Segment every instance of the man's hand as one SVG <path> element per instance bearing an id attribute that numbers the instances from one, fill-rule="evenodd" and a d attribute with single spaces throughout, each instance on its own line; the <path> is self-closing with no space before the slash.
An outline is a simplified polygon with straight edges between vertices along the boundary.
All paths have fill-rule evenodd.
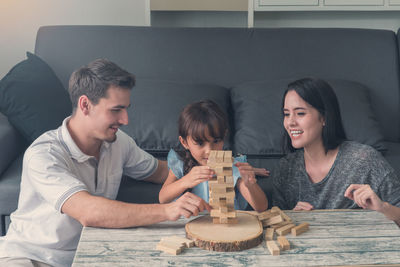
<path id="1" fill-rule="evenodd" d="M 295 211 L 299 211 L 304 210 L 309 211 L 314 209 L 314 208 L 311 204 L 307 202 L 303 202 L 299 201 L 293 209 Z"/>
<path id="2" fill-rule="evenodd" d="M 344 196 L 352 200 L 360 207 L 364 209 L 366 209 L 378 211 L 382 211 L 383 207 L 384 207 L 384 203 L 376 194 L 371 188 L 370 185 L 366 184 L 351 184 L 346 190 Z"/>
<path id="3" fill-rule="evenodd" d="M 211 211 L 211 206 L 207 203 L 201 198 L 189 192 L 187 192 L 175 201 L 166 205 L 166 211 L 168 220 L 176 221 L 178 219 L 182 216 L 187 218 L 198 215 L 200 211 L 201 212 L 206 209 L 206 210 Z"/>

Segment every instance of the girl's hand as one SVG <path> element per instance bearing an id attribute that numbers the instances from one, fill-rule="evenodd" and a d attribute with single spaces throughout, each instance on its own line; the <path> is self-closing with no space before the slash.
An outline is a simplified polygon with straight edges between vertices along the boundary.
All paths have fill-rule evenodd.
<path id="1" fill-rule="evenodd" d="M 360 207 L 364 209 L 374 210 L 376 211 L 380 211 L 383 209 L 384 203 L 376 194 L 371 188 L 370 185 L 366 184 L 351 184 L 346 190 L 344 196 L 352 200 Z"/>
<path id="2" fill-rule="evenodd" d="M 238 168 L 240 175 L 240 176 L 246 187 L 249 187 L 257 183 L 257 179 L 255 177 L 255 173 L 254 168 L 250 165 L 251 164 L 238 162 L 234 165 Z"/>
<path id="3" fill-rule="evenodd" d="M 264 168 L 253 168 L 253 169 L 255 173 L 255 175 L 261 176 L 265 176 L 266 177 L 270 175 L 270 171 Z"/>
<path id="4" fill-rule="evenodd" d="M 182 178 L 187 188 L 192 188 L 201 183 L 207 181 L 212 178 L 214 174 L 215 174 L 213 170 L 209 169 L 211 168 L 207 166 L 196 166 L 191 169 L 189 173 L 183 177 Z"/>
<path id="5" fill-rule="evenodd" d="M 299 201 L 293 209 L 295 211 L 299 211 L 304 210 L 309 211 L 314 209 L 314 208 L 311 204 L 307 202 L 303 202 Z"/>

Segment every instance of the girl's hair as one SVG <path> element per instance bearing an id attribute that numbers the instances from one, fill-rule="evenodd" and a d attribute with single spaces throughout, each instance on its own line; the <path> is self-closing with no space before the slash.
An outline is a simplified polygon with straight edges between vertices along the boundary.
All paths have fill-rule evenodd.
<path id="1" fill-rule="evenodd" d="M 180 136 L 185 140 L 190 136 L 195 142 L 199 143 L 207 141 L 206 134 L 215 139 L 219 139 L 224 140 L 228 130 L 228 123 L 227 116 L 216 103 L 210 100 L 204 100 L 190 104 L 185 107 L 180 114 L 178 122 L 178 131 Z M 198 165 L 197 161 L 194 159 L 189 150 L 182 148 L 178 152 L 178 154 L 181 158 L 184 164 L 184 174 L 187 174 L 193 167 Z"/>
<path id="2" fill-rule="evenodd" d="M 343 126 L 338 101 L 335 92 L 329 84 L 323 80 L 314 78 L 304 78 L 290 83 L 284 93 L 282 101 L 282 113 L 284 108 L 285 98 L 289 91 L 295 91 L 303 100 L 316 109 L 325 121 L 325 126 L 323 127 L 322 134 L 323 145 L 326 153 L 330 150 L 339 146 L 346 138 L 345 132 Z M 291 140 L 286 130 L 284 128 L 283 141 L 283 149 L 285 153 L 292 152 L 296 149 L 291 145 Z"/>

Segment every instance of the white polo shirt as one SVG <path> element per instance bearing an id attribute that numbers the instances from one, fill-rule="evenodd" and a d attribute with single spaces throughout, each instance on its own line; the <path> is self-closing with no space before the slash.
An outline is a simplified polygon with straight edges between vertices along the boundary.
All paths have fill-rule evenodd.
<path id="1" fill-rule="evenodd" d="M 158 161 L 152 156 L 138 147 L 132 138 L 120 130 L 117 133 L 117 140 L 112 143 L 103 142 L 100 153 L 99 162 L 93 157 L 85 154 L 80 150 L 72 139 L 66 126 L 69 116 L 58 129 L 46 132 L 33 142 L 24 154 L 20 193 L 17 210 L 11 214 L 11 222 L 6 236 L 0 238 L 0 257 L 24 257 L 47 263 L 54 266 L 71 266 L 83 226 L 79 222 L 65 214 L 61 213 L 61 207 L 68 198 L 79 191 L 87 191 L 93 195 L 101 196 L 111 199 L 116 199 L 122 175 L 123 174 L 139 180 L 149 177 L 157 168 Z"/>

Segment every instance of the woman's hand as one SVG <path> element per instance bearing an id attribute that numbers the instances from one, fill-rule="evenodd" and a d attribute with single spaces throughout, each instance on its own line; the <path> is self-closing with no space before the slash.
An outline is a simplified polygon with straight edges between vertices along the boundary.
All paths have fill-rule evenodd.
<path id="1" fill-rule="evenodd" d="M 293 209 L 295 211 L 299 211 L 304 210 L 309 211 L 314 209 L 314 208 L 311 204 L 307 202 L 303 202 L 299 201 Z"/>
<path id="2" fill-rule="evenodd" d="M 243 163 L 239 162 L 234 165 L 238 168 L 240 175 L 240 176 L 243 182 L 246 187 L 250 187 L 255 184 L 257 183 L 257 179 L 255 177 L 255 172 L 253 167 L 248 163 Z"/>
<path id="3" fill-rule="evenodd" d="M 201 183 L 207 181 L 211 179 L 215 173 L 214 172 L 210 167 L 206 166 L 196 166 L 191 169 L 189 173 L 183 177 L 181 178 L 184 182 L 186 188 L 192 188 Z"/>
<path id="4" fill-rule="evenodd" d="M 366 184 L 351 184 L 346 190 L 344 196 L 352 200 L 360 207 L 364 209 L 374 210 L 376 211 L 380 211 L 383 209 L 384 203 L 376 194 L 371 188 L 370 185 Z"/>

